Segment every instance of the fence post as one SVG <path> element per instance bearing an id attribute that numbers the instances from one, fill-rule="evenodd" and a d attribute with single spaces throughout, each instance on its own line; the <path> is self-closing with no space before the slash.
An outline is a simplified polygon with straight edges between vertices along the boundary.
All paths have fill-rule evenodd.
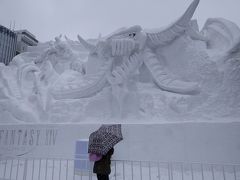
<path id="1" fill-rule="evenodd" d="M 123 161 L 123 173 L 122 171 L 123 175 L 123 180 L 125 180 L 125 161 Z"/>
<path id="2" fill-rule="evenodd" d="M 211 168 L 213 180 L 215 180 L 215 176 L 214 172 L 213 165 L 211 165 Z"/>
<path id="3" fill-rule="evenodd" d="M 66 180 L 68 179 L 68 158 L 67 160 L 66 164 L 67 162 L 66 169 Z"/>
<path id="4" fill-rule="evenodd" d="M 151 180 L 151 164 L 152 163 L 148 162 L 149 170 L 149 180 Z"/>
<path id="5" fill-rule="evenodd" d="M 191 162 L 190 169 L 191 167 L 191 172 L 192 180 L 194 180 L 194 177 L 193 166 Z"/>
<path id="6" fill-rule="evenodd" d="M 47 180 L 47 175 L 48 163 L 48 159 L 46 159 L 45 174 L 45 180 Z"/>
<path id="7" fill-rule="evenodd" d="M 39 169 L 38 176 L 38 180 L 40 180 L 40 176 L 41 168 L 41 158 L 39 161 Z"/>
<path id="8" fill-rule="evenodd" d="M 114 161 L 115 174 L 115 180 L 117 180 L 117 169 L 116 165 L 117 161 Z"/>
<path id="9" fill-rule="evenodd" d="M 12 170 L 13 162 L 13 158 L 11 161 L 10 174 L 10 180 L 12 176 Z"/>
<path id="10" fill-rule="evenodd" d="M 52 180 L 54 180 L 54 174 L 55 164 L 55 160 L 53 158 L 53 165 L 52 176 Z"/>
<path id="11" fill-rule="evenodd" d="M 161 178 L 160 172 L 161 174 L 160 169 L 160 163 L 158 161 L 157 165 L 158 163 L 158 179 L 160 180 Z"/>
<path id="12" fill-rule="evenodd" d="M 133 162 L 131 160 L 131 168 L 132 180 L 134 179 L 133 172 Z"/>
<path id="13" fill-rule="evenodd" d="M 168 162 L 167 166 L 168 166 L 167 170 L 168 168 L 168 179 L 171 180 L 170 171 L 170 163 Z"/>
<path id="14" fill-rule="evenodd" d="M 181 164 L 181 172 L 182 180 L 184 180 L 184 173 L 183 168 L 184 164 L 182 162 Z"/>
<path id="15" fill-rule="evenodd" d="M 233 166 L 234 176 L 234 180 L 237 180 L 236 172 L 236 168 L 237 167 Z"/>
<path id="16" fill-rule="evenodd" d="M 18 179 L 18 175 L 19 167 L 19 160 L 18 158 L 17 165 L 16 176 L 16 180 Z"/>
<path id="17" fill-rule="evenodd" d="M 33 158 L 33 162 L 32 173 L 32 179 L 34 179 L 34 174 L 35 164 L 35 160 Z"/>
<path id="18" fill-rule="evenodd" d="M 61 168 L 62 164 L 62 160 L 60 158 L 59 169 L 59 180 L 61 180 L 61 172 L 62 166 Z"/>
<path id="19" fill-rule="evenodd" d="M 202 180 L 204 180 L 204 173 L 203 168 L 203 164 L 201 164 L 201 168 Z"/>
<path id="20" fill-rule="evenodd" d="M 24 167 L 23 180 L 26 180 L 27 176 L 27 166 L 28 160 L 26 159 L 25 158 Z"/>
<path id="21" fill-rule="evenodd" d="M 7 159 L 5 162 L 4 173 L 4 178 L 3 176 L 4 180 L 6 176 L 7 162 Z"/>
<path id="22" fill-rule="evenodd" d="M 140 160 L 140 180 L 142 180 L 142 162 Z"/>
<path id="23" fill-rule="evenodd" d="M 174 164 L 170 163 L 170 170 L 171 176 L 171 180 L 173 180 L 173 165 Z"/>
<path id="24" fill-rule="evenodd" d="M 223 179 L 226 180 L 225 169 L 224 165 L 222 166 L 223 168 L 222 167 L 223 174 Z"/>

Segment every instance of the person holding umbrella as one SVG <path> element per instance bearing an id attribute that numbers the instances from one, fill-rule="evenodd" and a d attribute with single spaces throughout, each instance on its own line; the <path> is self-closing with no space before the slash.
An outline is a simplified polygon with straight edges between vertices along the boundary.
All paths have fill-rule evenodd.
<path id="1" fill-rule="evenodd" d="M 114 148 L 111 148 L 106 155 L 103 155 L 101 159 L 97 161 L 95 161 L 93 169 L 93 173 L 96 173 L 97 175 L 97 179 L 100 180 L 109 180 L 109 175 L 111 172 L 111 156 L 112 156 L 114 152 Z"/>
<path id="2" fill-rule="evenodd" d="M 90 153 L 89 159 L 96 162 L 94 162 L 93 173 L 96 173 L 97 175 L 98 180 L 109 180 L 109 175 L 111 172 L 111 158 L 114 152 L 114 146 L 123 139 L 121 129 L 121 125 L 119 124 L 115 124 L 117 125 L 103 125 L 96 131 L 90 134 L 89 139 L 88 153 Z"/>

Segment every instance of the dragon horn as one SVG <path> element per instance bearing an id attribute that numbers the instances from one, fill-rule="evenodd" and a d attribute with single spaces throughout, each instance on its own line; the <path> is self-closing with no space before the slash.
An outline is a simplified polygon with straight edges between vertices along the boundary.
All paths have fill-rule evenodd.
<path id="1" fill-rule="evenodd" d="M 94 51 L 96 48 L 97 47 L 89 43 L 85 40 L 79 35 L 77 36 L 79 41 L 86 49 L 90 51 Z"/>

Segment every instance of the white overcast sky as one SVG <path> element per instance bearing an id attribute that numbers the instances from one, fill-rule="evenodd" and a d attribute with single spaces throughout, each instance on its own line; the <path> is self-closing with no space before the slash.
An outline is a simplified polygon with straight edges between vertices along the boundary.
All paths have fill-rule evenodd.
<path id="1" fill-rule="evenodd" d="M 47 41 L 52 39 L 59 34 L 67 35 L 71 39 L 76 39 L 77 33 L 86 38 L 97 38 L 98 34 L 106 35 L 119 28 L 124 26 L 126 27 L 138 24 L 145 28 L 157 28 L 165 26 L 174 21 L 184 12 L 192 0 L 0 0 L 0 24 L 9 27 L 11 22 L 15 22 L 15 29 L 26 29 L 35 35 L 38 40 L 43 41 Z M 240 0 L 201 0 L 198 8 L 195 13 L 194 18 L 198 20 L 201 27 L 208 17 L 223 17 L 232 21 L 239 25 L 240 25 Z"/>

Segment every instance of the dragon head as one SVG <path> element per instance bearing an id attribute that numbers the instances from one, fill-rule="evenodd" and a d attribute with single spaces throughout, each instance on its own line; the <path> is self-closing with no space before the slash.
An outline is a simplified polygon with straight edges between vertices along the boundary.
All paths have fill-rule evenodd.
<path id="1" fill-rule="evenodd" d="M 80 42 L 89 52 L 93 54 L 97 54 L 98 56 L 107 57 L 114 57 L 129 56 L 133 54 L 134 52 L 138 51 L 144 47 L 146 39 L 147 38 L 142 29 L 140 26 L 136 25 L 129 28 L 122 28 L 109 35 L 104 38 L 99 39 L 96 45 L 91 44 L 78 35 L 78 38 Z"/>

